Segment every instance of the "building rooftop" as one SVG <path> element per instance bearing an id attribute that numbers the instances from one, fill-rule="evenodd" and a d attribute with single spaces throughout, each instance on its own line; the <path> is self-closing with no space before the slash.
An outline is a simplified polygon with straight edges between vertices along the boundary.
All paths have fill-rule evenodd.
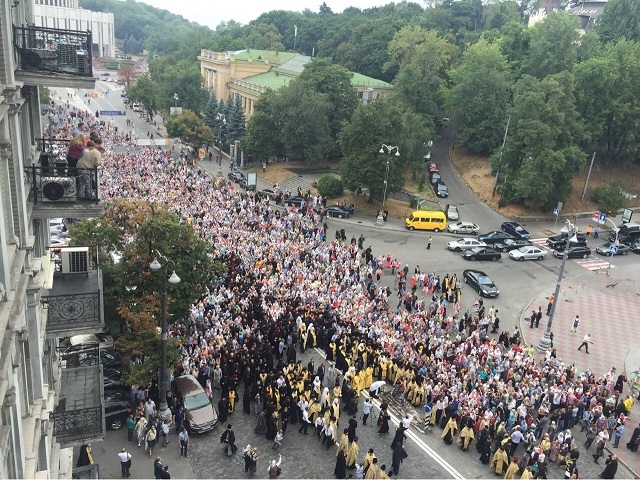
<path id="1" fill-rule="evenodd" d="M 351 80 L 351 84 L 355 87 L 365 87 L 381 89 L 393 89 L 393 85 L 387 82 L 364 75 L 357 73 L 353 73 Z"/>
<path id="2" fill-rule="evenodd" d="M 289 73 L 295 75 L 301 74 L 305 67 L 313 58 L 305 55 L 297 54 L 277 68 L 278 72 Z"/>
<path id="3" fill-rule="evenodd" d="M 253 61 L 263 61 L 267 60 L 270 64 L 281 65 L 290 60 L 299 54 L 287 52 L 279 52 L 254 49 L 247 49 L 236 52 L 228 52 L 235 55 L 235 62 L 248 62 L 250 58 Z"/>
<path id="4" fill-rule="evenodd" d="M 239 82 L 234 82 L 234 84 L 241 86 L 241 82 L 245 82 L 257 86 L 277 90 L 288 85 L 291 80 L 297 77 L 297 75 L 291 75 L 283 74 L 276 70 L 272 70 L 264 73 L 244 78 Z"/>

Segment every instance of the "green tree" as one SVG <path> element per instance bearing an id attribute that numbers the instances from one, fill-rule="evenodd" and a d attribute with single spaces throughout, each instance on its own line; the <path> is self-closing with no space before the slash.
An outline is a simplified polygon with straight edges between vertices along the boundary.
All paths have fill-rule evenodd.
<path id="1" fill-rule="evenodd" d="M 495 29 L 499 29 L 511 22 L 520 22 L 524 19 L 517 3 L 513 1 L 503 1 L 485 5 L 483 12 L 483 26 L 485 30 Z"/>
<path id="2" fill-rule="evenodd" d="M 208 145 L 212 144 L 215 137 L 211 130 L 198 115 L 191 111 L 185 109 L 181 114 L 172 116 L 166 121 L 165 125 L 168 133 L 171 138 L 180 138 L 186 144 L 196 148 L 203 144 Z"/>
<path id="3" fill-rule="evenodd" d="M 262 95 L 255 105 L 254 110 L 247 124 L 247 133 L 242 143 L 242 147 L 251 158 L 258 160 L 263 160 L 284 155 L 286 152 L 282 139 L 283 119 L 281 115 L 281 111 L 282 95 L 274 90 L 269 90 Z"/>
<path id="4" fill-rule="evenodd" d="M 244 137 L 246 130 L 246 122 L 240 96 L 237 96 L 233 99 L 229 99 L 228 105 L 229 110 L 226 116 L 226 143 L 230 145 Z"/>
<path id="5" fill-rule="evenodd" d="M 571 73 L 563 72 L 538 80 L 530 76 L 525 76 L 514 85 L 511 112 L 511 124 L 500 164 L 500 154 L 497 150 L 492 158 L 494 169 L 502 168 L 504 181 L 502 188 L 502 201 L 507 203 L 511 202 L 522 203 L 529 207 L 550 209 L 560 201 L 565 201 L 571 192 L 571 182 L 575 176 L 586 164 L 586 156 L 578 146 L 583 141 L 583 127 L 575 107 L 575 81 Z"/>
<path id="6" fill-rule="evenodd" d="M 136 82 L 127 88 L 127 97 L 133 102 L 141 102 L 149 112 L 153 116 L 158 109 L 156 90 L 154 84 L 148 74 L 139 76 Z"/>
<path id="7" fill-rule="evenodd" d="M 608 161 L 633 162 L 639 159 L 638 148 L 640 139 L 637 126 L 640 122 L 640 99 L 638 95 L 640 88 L 640 46 L 637 42 L 622 41 L 607 44 L 592 57 L 575 66 L 574 70 L 577 86 L 576 94 L 578 111 L 584 120 L 587 139 L 587 148 L 597 151 Z"/>
<path id="8" fill-rule="evenodd" d="M 640 41 L 640 2 L 633 0 L 609 0 L 602 14 L 598 19 L 596 30 L 604 42 L 613 42 L 624 39 L 634 42 Z"/>
<path id="9" fill-rule="evenodd" d="M 284 110 L 280 113 L 283 117 L 284 123 L 281 133 L 281 139 L 289 154 L 295 158 L 301 158 L 308 163 L 316 162 L 326 158 L 333 146 L 329 121 L 331 106 L 325 95 L 308 91 L 304 83 L 294 80 L 282 91 Z"/>
<path id="10" fill-rule="evenodd" d="M 202 113 L 207 101 L 208 93 L 202 86 L 202 79 L 199 64 L 188 59 L 183 59 L 173 56 L 165 56 L 151 61 L 149 67 L 150 78 L 152 79 L 159 109 L 167 111 L 174 105 L 174 95 L 178 95 L 180 106 L 198 113 Z"/>
<path id="11" fill-rule="evenodd" d="M 462 143 L 475 152 L 489 153 L 501 143 L 512 84 L 508 62 L 497 43 L 491 44 L 482 39 L 465 51 L 460 65 L 449 72 L 453 86 L 449 96 L 449 104 L 457 113 L 456 117 L 459 121 L 459 135 Z"/>
<path id="12" fill-rule="evenodd" d="M 248 31 L 248 34 L 246 42 L 248 47 L 254 49 L 277 51 L 284 51 L 285 49 L 282 36 L 275 25 L 262 23 L 258 24 L 254 24 Z"/>
<path id="13" fill-rule="evenodd" d="M 343 185 L 349 190 L 354 191 L 359 187 L 365 187 L 370 191 L 369 201 L 382 200 L 387 160 L 389 163 L 389 170 L 387 192 L 389 194 L 400 191 L 404 183 L 403 173 L 404 169 L 401 150 L 399 156 L 378 153 L 382 144 L 395 146 L 394 142 L 402 136 L 402 111 L 398 106 L 387 100 L 373 102 L 369 105 L 359 105 L 355 111 L 350 122 L 346 123 L 339 136 L 341 148 L 344 156 L 341 166 L 341 177 Z"/>
<path id="14" fill-rule="evenodd" d="M 215 93 L 215 90 L 211 90 L 207 104 L 205 108 L 204 117 L 204 123 L 215 133 L 217 122 L 218 108 L 218 104 Z"/>
<path id="15" fill-rule="evenodd" d="M 350 118 L 358 103 L 357 95 L 351 84 L 352 73 L 348 72 L 344 67 L 332 64 L 328 58 L 316 58 L 306 65 L 298 80 L 306 85 L 312 91 L 322 95 L 329 102 L 330 106 L 327 119 L 329 124 L 330 134 L 334 148 L 330 149 L 332 154 L 339 154 L 337 139 L 342 123 Z"/>
<path id="16" fill-rule="evenodd" d="M 544 20 L 535 24 L 531 31 L 529 55 L 525 62 L 526 73 L 541 79 L 548 75 L 571 70 L 577 60 L 579 34 L 578 29 L 579 25 L 578 17 L 561 12 L 555 11 L 545 16 Z"/>

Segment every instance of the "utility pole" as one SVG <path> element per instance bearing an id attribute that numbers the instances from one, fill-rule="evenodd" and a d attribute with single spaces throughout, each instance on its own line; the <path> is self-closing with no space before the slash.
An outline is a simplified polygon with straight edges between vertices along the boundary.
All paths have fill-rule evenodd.
<path id="1" fill-rule="evenodd" d="M 503 151 L 506 143 L 506 138 L 507 138 L 510 121 L 510 116 L 509 114 L 502 145 L 499 157 L 499 161 L 492 192 L 492 197 L 495 197 L 496 192 L 499 178 L 500 171 L 502 160 Z"/>
<path id="2" fill-rule="evenodd" d="M 583 201 L 584 197 L 585 197 L 592 170 L 592 169 L 594 162 L 596 153 L 594 152 L 592 156 L 591 162 L 585 182 L 581 197 L 581 201 Z"/>

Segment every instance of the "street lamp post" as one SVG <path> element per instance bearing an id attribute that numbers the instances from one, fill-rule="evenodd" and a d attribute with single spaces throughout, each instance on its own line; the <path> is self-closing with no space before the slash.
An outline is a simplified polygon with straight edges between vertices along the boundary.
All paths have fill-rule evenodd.
<path id="1" fill-rule="evenodd" d="M 382 202 L 381 209 L 376 219 L 375 224 L 379 226 L 384 225 L 384 209 L 386 201 L 387 190 L 388 186 L 388 181 L 390 162 L 388 159 L 386 162 L 386 168 L 384 182 L 383 198 Z M 399 157 L 400 155 L 398 146 L 389 146 L 383 143 L 378 153 L 385 154 L 383 153 L 391 154 L 395 151 L 395 156 Z"/>
<path id="2" fill-rule="evenodd" d="M 551 346 L 551 330 L 556 308 L 558 303 L 562 280 L 570 246 L 570 244 L 576 242 L 577 239 L 575 235 L 577 231 L 577 227 L 568 220 L 566 220 L 566 226 L 568 231 L 567 238 L 558 277 L 556 283 L 553 302 L 550 310 L 546 328 L 536 348 L 540 352 L 546 352 Z"/>
<path id="3" fill-rule="evenodd" d="M 614 257 L 614 252 L 612 248 L 611 247 L 614 246 L 617 248 L 619 244 L 619 240 L 618 235 L 619 235 L 618 228 L 613 220 L 611 220 L 607 215 L 606 220 L 607 221 L 611 222 L 613 229 L 612 231 L 615 232 L 615 240 L 612 246 L 610 243 L 610 246 L 610 258 L 607 270 L 607 276 L 609 276 L 612 263 L 613 255 Z"/>
<path id="4" fill-rule="evenodd" d="M 158 415 L 161 420 L 165 420 L 170 424 L 172 416 L 167 404 L 167 394 L 168 390 L 167 381 L 169 376 L 167 373 L 167 346 L 168 342 L 167 325 L 167 282 L 174 285 L 180 283 L 180 279 L 175 271 L 175 263 L 167 259 L 156 251 L 156 256 L 149 267 L 153 272 L 161 272 L 162 276 L 161 321 L 161 363 L 159 377 L 160 402 Z M 172 267 L 172 273 L 167 279 L 167 274 L 170 264 Z M 162 259 L 163 263 L 158 262 L 158 256 Z"/>

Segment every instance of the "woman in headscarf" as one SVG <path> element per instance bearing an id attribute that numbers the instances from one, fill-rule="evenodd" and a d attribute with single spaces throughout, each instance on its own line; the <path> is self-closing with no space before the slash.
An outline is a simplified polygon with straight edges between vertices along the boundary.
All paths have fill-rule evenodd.
<path id="1" fill-rule="evenodd" d="M 325 387 L 320 398 L 321 409 L 327 408 L 330 403 L 330 397 L 329 388 Z"/>

